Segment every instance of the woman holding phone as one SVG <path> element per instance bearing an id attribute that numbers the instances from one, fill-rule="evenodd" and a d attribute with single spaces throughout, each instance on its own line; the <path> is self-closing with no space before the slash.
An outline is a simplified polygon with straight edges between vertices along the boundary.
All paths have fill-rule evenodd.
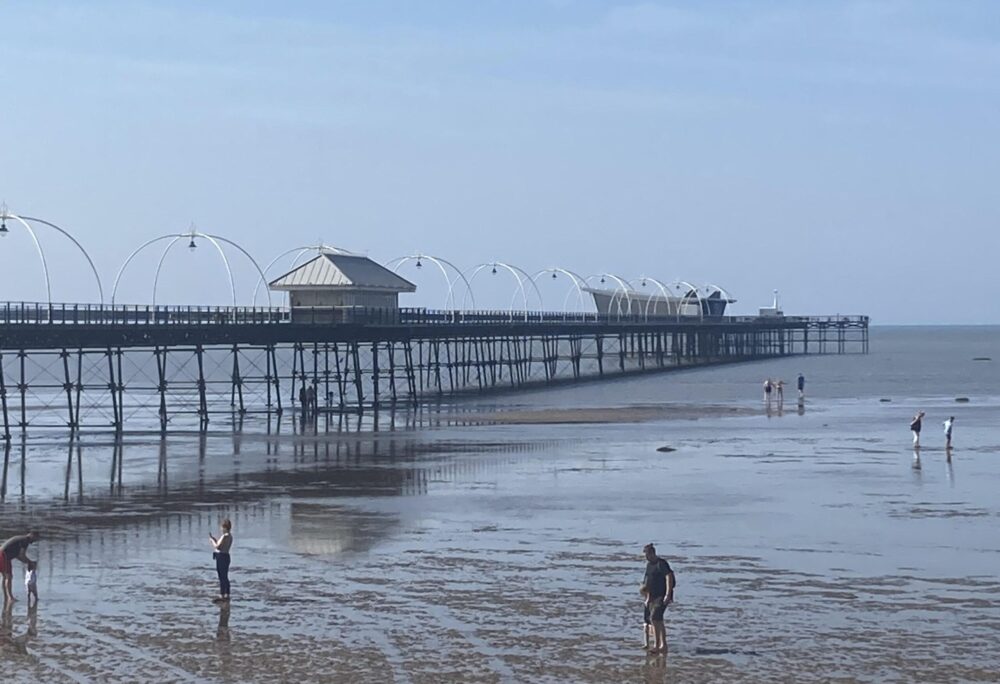
<path id="1" fill-rule="evenodd" d="M 217 538 L 210 533 L 209 535 L 213 548 L 213 558 L 215 559 L 220 588 L 220 596 L 214 599 L 214 602 L 230 601 L 230 584 L 228 575 L 231 561 L 230 552 L 233 541 L 231 530 L 231 521 L 227 517 L 221 521 L 222 535 Z"/>

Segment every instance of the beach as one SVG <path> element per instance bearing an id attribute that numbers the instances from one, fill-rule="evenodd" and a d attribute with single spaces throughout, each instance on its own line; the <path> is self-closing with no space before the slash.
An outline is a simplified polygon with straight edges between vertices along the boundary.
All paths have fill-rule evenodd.
<path id="1" fill-rule="evenodd" d="M 792 359 L 589 386 L 574 396 L 572 388 L 439 408 L 433 416 L 331 432 L 287 424 L 270 432 L 252 426 L 245 434 L 135 435 L 116 448 L 104 437 L 86 437 L 72 449 L 54 435 L 33 438 L 10 452 L 1 522 L 5 536 L 36 525 L 46 534 L 31 554 L 39 556 L 39 609 L 28 612 L 18 563 L 14 585 L 20 600 L 3 619 L 0 646 L 9 681 L 303 682 L 570 681 L 995 681 L 1000 664 L 994 645 L 1000 630 L 1000 582 L 996 574 L 1000 437 L 993 432 L 1000 400 L 989 392 L 996 369 L 970 360 L 983 353 L 975 333 L 956 351 L 950 386 L 918 375 L 938 338 L 888 335 L 869 357 Z M 650 657 L 642 651 L 641 548 L 652 540 L 677 572 L 676 603 L 667 611 L 668 657 Z M 207 536 L 225 515 L 233 519 L 233 601 L 227 609 L 209 601 L 217 589 Z M 808 376 L 807 400 L 765 410 L 758 381 L 769 375 L 791 381 L 801 369 Z M 928 412 L 921 452 L 909 448 L 908 420 L 917 406 Z M 957 414 L 954 451 L 946 453 L 938 421 Z M 875 371 L 910 374 L 911 384 L 886 387 Z M 851 376 L 858 379 L 854 393 L 840 390 Z"/>

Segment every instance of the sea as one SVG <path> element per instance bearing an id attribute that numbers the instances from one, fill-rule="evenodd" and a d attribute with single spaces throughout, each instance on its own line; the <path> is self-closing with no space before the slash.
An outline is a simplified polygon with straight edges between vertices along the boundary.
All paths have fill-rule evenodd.
<path id="1" fill-rule="evenodd" d="M 57 429 L 17 434 L 4 452 L 0 537 L 36 528 L 43 537 L 29 552 L 39 559 L 39 602 L 29 607 L 18 562 L 13 572 L 17 601 L 1 613 L 0 667 L 9 682 L 994 682 L 1000 674 L 1000 327 L 872 327 L 870 354 L 795 357 L 481 397 L 369 416 L 261 419 L 161 437 L 154 428 L 123 436 L 84 433 L 75 441 Z M 647 654 L 642 644 L 642 546 L 651 541 L 676 571 L 675 603 L 667 610 L 668 654 Z M 212 603 L 218 588 L 208 539 L 225 516 L 233 521 L 232 603 Z M 768 378 L 785 380 L 785 401 L 765 403 L 761 384 Z M 920 448 L 914 450 L 908 423 L 917 411 L 925 411 Z M 942 422 L 954 416 L 953 449 L 946 450 Z M 798 400 L 794 380 L 806 377 L 805 399 Z"/>

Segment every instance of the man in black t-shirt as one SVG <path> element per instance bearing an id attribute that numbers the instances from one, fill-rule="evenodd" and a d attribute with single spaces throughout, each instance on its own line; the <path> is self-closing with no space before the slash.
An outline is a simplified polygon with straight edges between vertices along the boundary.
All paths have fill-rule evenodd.
<path id="1" fill-rule="evenodd" d="M 665 633 L 664 615 L 666 607 L 673 601 L 673 592 L 675 584 L 674 574 L 668 562 L 657 556 L 655 546 L 651 543 L 645 546 L 643 550 L 647 563 L 642 587 L 647 597 L 647 607 L 654 634 L 655 643 L 650 652 L 657 653 L 666 653 L 667 649 Z"/>
<path id="2" fill-rule="evenodd" d="M 32 531 L 27 534 L 13 537 L 9 539 L 0 546 L 0 575 L 2 579 L 3 591 L 5 603 L 14 601 L 12 586 L 12 576 L 13 572 L 12 561 L 16 559 L 27 565 L 30 561 L 26 554 L 27 547 L 38 540 L 39 536 L 37 532 Z"/>

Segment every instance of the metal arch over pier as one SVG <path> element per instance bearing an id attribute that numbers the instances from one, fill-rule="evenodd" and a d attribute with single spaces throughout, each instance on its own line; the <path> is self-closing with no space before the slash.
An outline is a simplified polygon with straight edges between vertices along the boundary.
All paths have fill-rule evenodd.
<path id="1" fill-rule="evenodd" d="M 465 394 L 534 387 L 799 354 L 868 352 L 867 316 L 808 317 L 689 317 L 579 313 L 341 308 L 331 324 L 328 311 L 316 322 L 301 314 L 293 322 L 286 308 L 265 308 L 62 305 L 0 303 L 0 398 L 5 439 L 14 431 L 48 427 L 119 432 L 158 425 L 161 431 L 195 429 L 206 431 L 213 416 L 234 417 L 300 410 L 299 393 L 303 387 L 315 388 L 317 412 L 357 412 Z"/>

